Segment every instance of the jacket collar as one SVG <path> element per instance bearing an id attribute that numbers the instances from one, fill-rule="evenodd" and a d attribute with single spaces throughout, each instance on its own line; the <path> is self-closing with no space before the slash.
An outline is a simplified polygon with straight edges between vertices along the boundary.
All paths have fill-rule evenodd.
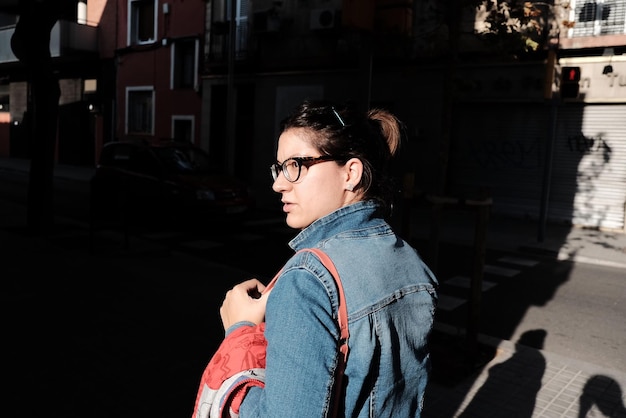
<path id="1" fill-rule="evenodd" d="M 304 229 L 295 237 L 289 242 L 289 246 L 295 251 L 305 248 L 317 247 L 321 241 L 345 231 L 352 229 L 357 226 L 361 227 L 375 219 L 382 220 L 377 213 L 378 205 L 372 201 L 361 201 L 340 208 L 317 220 Z"/>

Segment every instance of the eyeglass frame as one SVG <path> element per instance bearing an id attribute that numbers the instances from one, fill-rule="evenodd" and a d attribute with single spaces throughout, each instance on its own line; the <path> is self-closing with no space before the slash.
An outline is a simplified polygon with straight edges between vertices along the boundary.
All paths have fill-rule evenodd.
<path id="1" fill-rule="evenodd" d="M 281 163 L 277 161 L 269 167 L 273 180 L 276 181 L 280 173 L 282 172 L 286 180 L 292 183 L 297 182 L 301 176 L 303 166 L 308 169 L 312 166 L 319 163 L 331 161 L 339 161 L 345 159 L 342 157 L 337 157 L 329 155 L 324 155 L 317 157 L 292 157 L 287 159 Z M 292 160 L 298 162 L 298 174 L 295 179 L 291 180 L 288 175 L 286 164 Z"/>

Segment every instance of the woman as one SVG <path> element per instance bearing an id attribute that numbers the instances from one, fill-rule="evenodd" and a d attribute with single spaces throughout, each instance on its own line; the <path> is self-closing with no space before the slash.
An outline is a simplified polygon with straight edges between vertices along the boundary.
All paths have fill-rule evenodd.
<path id="1" fill-rule="evenodd" d="M 428 339 L 432 328 L 436 299 L 436 279 L 414 249 L 394 233 L 384 218 L 389 215 L 394 188 L 386 169 L 400 143 L 400 122 L 384 109 L 362 113 L 346 105 L 305 102 L 283 121 L 277 149 L 277 162 L 271 166 L 273 190 L 280 194 L 287 225 L 301 231 L 289 244 L 294 251 L 304 248 L 319 247 L 331 257 L 338 271 L 345 291 L 350 333 L 350 352 L 345 373 L 339 416 L 356 417 L 419 417 L 430 370 Z M 339 332 L 334 314 L 337 308 L 337 290 L 329 273 L 313 254 L 306 252 L 294 255 L 285 265 L 273 289 L 259 297 L 266 287 L 255 278 L 239 284 L 226 294 L 220 313 L 227 334 L 240 327 L 266 322 L 265 335 L 267 342 L 265 387 L 251 387 L 240 405 L 240 417 L 330 417 L 334 390 L 334 372 L 339 360 L 338 346 Z"/>

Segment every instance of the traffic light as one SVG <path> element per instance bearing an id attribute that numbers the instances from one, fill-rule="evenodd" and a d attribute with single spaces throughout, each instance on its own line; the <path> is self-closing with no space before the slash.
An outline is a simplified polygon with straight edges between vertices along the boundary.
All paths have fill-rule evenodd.
<path id="1" fill-rule="evenodd" d="M 561 98 L 577 98 L 579 93 L 579 83 L 581 76 L 580 67 L 563 67 L 561 72 L 561 76 L 560 91 Z"/>

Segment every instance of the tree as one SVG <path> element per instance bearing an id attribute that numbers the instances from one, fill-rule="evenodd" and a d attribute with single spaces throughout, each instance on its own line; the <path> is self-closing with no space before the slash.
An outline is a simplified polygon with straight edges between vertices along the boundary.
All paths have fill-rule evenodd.
<path id="1" fill-rule="evenodd" d="M 425 0 L 421 3 L 414 2 L 416 21 L 414 29 L 414 54 L 441 58 L 443 63 L 444 75 L 442 117 L 442 132 L 438 157 L 440 164 L 433 192 L 444 196 L 447 192 L 448 160 L 450 152 L 451 132 L 454 117 L 453 113 L 456 87 L 458 82 L 457 69 L 463 57 L 476 57 L 477 47 L 476 39 L 482 40 L 482 46 L 477 49 L 481 57 L 496 60 L 518 60 L 542 58 L 558 39 L 561 25 L 566 27 L 570 23 L 558 16 L 564 15 L 569 5 L 555 5 L 551 2 L 532 2 L 520 0 Z M 468 22 L 473 26 L 472 32 L 467 31 Z M 471 50 L 464 49 L 471 44 Z"/>
<path id="2" fill-rule="evenodd" d="M 477 18 L 483 21 L 483 27 L 476 32 L 486 43 L 492 51 L 508 56 L 514 59 L 522 59 L 534 56 L 548 49 L 550 40 L 558 37 L 559 30 L 555 13 L 555 6 L 547 2 L 535 2 L 519 0 L 488 0 L 481 3 L 477 10 Z"/>
<path id="3" fill-rule="evenodd" d="M 59 80 L 55 74 L 49 46 L 50 42 L 50 32 L 57 21 L 68 11 L 76 7 L 77 0 L 21 0 L 19 4 L 19 19 L 11 40 L 11 47 L 15 55 L 25 66 L 28 74 L 29 96 L 27 111 L 29 115 L 28 135 L 31 154 L 31 161 L 29 178 L 27 223 L 30 230 L 36 234 L 46 233 L 54 224 L 53 191 L 53 177 L 55 156 L 57 121 L 60 93 Z"/>

